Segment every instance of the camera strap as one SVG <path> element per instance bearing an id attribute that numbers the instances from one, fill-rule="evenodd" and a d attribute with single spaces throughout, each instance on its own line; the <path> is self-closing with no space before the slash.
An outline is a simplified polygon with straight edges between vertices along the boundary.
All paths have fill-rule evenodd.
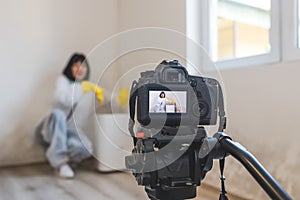
<path id="1" fill-rule="evenodd" d="M 219 86 L 219 99 L 218 103 L 219 113 L 219 117 L 220 121 L 219 122 L 219 126 L 218 130 L 219 132 L 223 132 L 226 127 L 226 122 L 227 124 L 225 110 L 224 105 L 224 101 L 223 94 L 221 86 Z"/>
<path id="2" fill-rule="evenodd" d="M 137 88 L 138 84 L 137 81 L 133 81 L 130 92 L 129 105 L 130 118 L 129 121 L 128 129 L 133 139 L 134 145 L 135 147 L 137 140 L 135 136 L 134 130 L 135 120 L 135 104 L 137 96 Z"/>
<path id="3" fill-rule="evenodd" d="M 219 100 L 218 104 L 219 110 L 219 127 L 218 131 L 221 132 L 223 132 L 226 127 L 226 123 L 227 123 L 225 111 L 224 100 L 222 89 L 223 88 L 219 87 Z M 219 160 L 220 172 L 221 187 L 220 192 L 219 200 L 228 200 L 228 197 L 226 196 L 225 183 L 224 169 L 225 165 L 225 158 L 226 156 L 223 157 L 223 158 Z"/>

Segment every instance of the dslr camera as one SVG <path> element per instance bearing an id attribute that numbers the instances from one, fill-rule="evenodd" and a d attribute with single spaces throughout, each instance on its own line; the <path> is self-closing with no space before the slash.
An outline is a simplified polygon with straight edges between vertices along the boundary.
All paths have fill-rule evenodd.
<path id="1" fill-rule="evenodd" d="M 181 199 L 192 198 L 196 196 L 196 187 L 200 185 L 201 181 L 205 176 L 206 172 L 210 170 L 212 166 L 212 161 L 216 156 L 211 153 L 209 141 L 204 141 L 207 136 L 203 125 L 216 125 L 219 110 L 221 132 L 225 127 L 225 116 L 222 93 L 220 85 L 218 81 L 214 79 L 206 77 L 189 75 L 187 71 L 177 60 L 169 61 L 164 60 L 158 65 L 154 71 L 148 71 L 142 72 L 138 81 L 134 81 L 132 85 L 130 97 L 130 114 L 129 129 L 134 141 L 134 148 L 131 155 L 127 156 L 125 160 L 126 167 L 132 171 L 139 185 L 143 185 L 150 199 Z M 135 120 L 135 113 L 140 126 L 137 131 L 134 130 Z M 200 152 L 200 147 L 205 150 Z"/>
<path id="2" fill-rule="evenodd" d="M 214 79 L 200 76 L 190 76 L 187 71 L 177 60 L 172 61 L 162 61 L 154 71 L 142 72 L 138 81 L 133 81 L 129 101 L 130 111 L 129 130 L 134 142 L 134 146 L 131 155 L 126 156 L 125 160 L 126 168 L 132 171 L 138 184 L 144 186 L 149 198 L 155 200 L 159 199 L 166 200 L 179 200 L 192 198 L 196 197 L 196 190 L 207 173 L 212 167 L 214 158 L 220 161 L 221 181 L 220 200 L 228 200 L 225 188 L 225 178 L 223 174 L 226 156 L 230 154 L 240 162 L 267 193 L 271 199 L 279 199 L 290 200 L 291 198 L 275 180 L 262 166 L 253 155 L 238 143 L 234 142 L 223 131 L 226 127 L 226 120 L 222 89 L 218 81 Z M 218 121 L 219 128 L 212 138 L 207 136 L 204 125 L 216 125 Z M 135 130 L 135 114 L 139 124 Z"/>

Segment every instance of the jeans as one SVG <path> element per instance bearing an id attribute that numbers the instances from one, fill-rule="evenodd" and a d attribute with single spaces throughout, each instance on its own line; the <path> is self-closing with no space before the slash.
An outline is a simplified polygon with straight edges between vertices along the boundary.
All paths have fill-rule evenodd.
<path id="1" fill-rule="evenodd" d="M 80 129 L 75 130 L 68 128 L 66 114 L 62 110 L 58 109 L 54 109 L 45 119 L 40 122 L 35 131 L 35 134 L 39 139 L 47 148 L 46 152 L 46 156 L 49 162 L 52 167 L 57 168 L 64 164 L 69 162 L 73 162 L 77 163 L 91 156 L 92 152 L 92 146 L 90 141 Z"/>

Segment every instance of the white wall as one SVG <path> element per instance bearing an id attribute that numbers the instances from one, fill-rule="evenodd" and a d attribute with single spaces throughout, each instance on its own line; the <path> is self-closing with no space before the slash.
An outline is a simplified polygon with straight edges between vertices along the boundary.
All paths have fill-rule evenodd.
<path id="1" fill-rule="evenodd" d="M 37 147 L 33 140 L 33 133 L 34 127 L 41 117 L 47 113 L 49 108 L 49 99 L 52 94 L 54 80 L 61 72 L 71 54 L 76 51 L 83 52 L 87 54 L 99 43 L 111 35 L 117 32 L 118 18 L 117 12 L 118 6 L 116 0 L 89 0 L 85 1 L 75 0 L 29 0 L 25 1 L 19 0 L 2 1 L 0 9 L 0 50 L 1 58 L 0 62 L 2 78 L 0 80 L 1 101 L 0 108 L 0 144 L 1 148 L 0 157 L 0 165 L 9 165 L 17 163 L 25 163 L 35 161 L 44 160 L 43 151 Z"/>

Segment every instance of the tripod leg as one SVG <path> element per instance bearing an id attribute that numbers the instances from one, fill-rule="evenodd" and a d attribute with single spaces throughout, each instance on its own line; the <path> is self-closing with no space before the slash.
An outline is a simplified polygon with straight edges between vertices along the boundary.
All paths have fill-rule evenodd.
<path id="1" fill-rule="evenodd" d="M 227 191 L 226 193 L 225 186 L 225 176 L 223 175 L 225 163 L 225 158 L 223 158 L 219 160 L 220 166 L 220 171 L 221 175 L 220 176 L 221 184 L 221 188 L 220 193 L 219 200 L 228 200 L 227 196 L 226 195 Z"/>

